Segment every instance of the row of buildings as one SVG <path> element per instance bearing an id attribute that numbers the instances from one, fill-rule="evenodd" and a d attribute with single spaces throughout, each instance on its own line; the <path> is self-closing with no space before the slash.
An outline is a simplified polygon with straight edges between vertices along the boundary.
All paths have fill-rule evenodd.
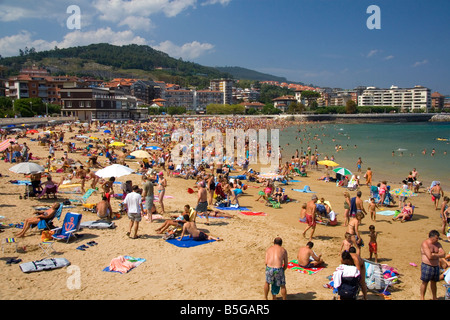
<path id="1" fill-rule="evenodd" d="M 207 104 L 230 104 L 241 102 L 246 108 L 261 109 L 265 106 L 258 101 L 259 97 L 259 91 L 253 88 L 240 89 L 235 86 L 234 80 L 228 79 L 218 79 L 210 81 L 210 87 L 205 90 L 197 90 L 193 88 L 183 88 L 177 85 L 156 81 L 137 79 L 114 79 L 108 82 L 87 77 L 53 76 L 45 69 L 34 67 L 21 70 L 19 75 L 0 80 L 0 96 L 7 96 L 13 99 L 28 98 L 41 98 L 44 103 L 54 103 L 62 106 L 62 115 L 69 116 L 77 116 L 81 120 L 103 120 L 146 119 L 148 115 L 148 108 L 186 107 L 187 111 L 194 113 L 205 113 Z M 301 95 L 305 90 L 318 92 L 318 96 L 313 99 L 318 107 L 346 105 L 348 100 L 352 100 L 359 106 L 388 106 L 397 107 L 404 112 L 428 111 L 432 108 L 439 110 L 450 110 L 450 97 L 444 96 L 437 92 L 431 93 L 431 89 L 421 86 L 416 86 L 412 88 L 400 88 L 393 86 L 387 89 L 372 87 L 358 87 L 352 90 L 347 90 L 332 88 L 319 88 L 295 84 L 272 82 L 261 82 L 294 90 L 294 95 L 281 96 L 273 100 L 274 106 L 286 113 L 291 103 L 301 103 L 308 105 L 312 99 L 305 100 Z"/>

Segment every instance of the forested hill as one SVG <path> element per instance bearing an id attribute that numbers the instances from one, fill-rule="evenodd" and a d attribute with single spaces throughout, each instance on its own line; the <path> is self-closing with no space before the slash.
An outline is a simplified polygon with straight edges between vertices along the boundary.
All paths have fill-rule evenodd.
<path id="1" fill-rule="evenodd" d="M 287 82 L 287 79 L 283 77 L 279 77 L 272 75 L 263 73 L 248 69 L 240 67 L 234 66 L 235 67 L 231 67 L 225 66 L 227 67 L 214 67 L 217 69 L 222 72 L 231 74 L 236 79 L 241 79 L 257 81 L 270 81 Z"/>
<path id="2" fill-rule="evenodd" d="M 191 76 L 200 75 L 209 78 L 214 78 L 231 77 L 231 75 L 210 67 L 206 67 L 196 63 L 183 61 L 183 60 L 173 58 L 162 52 L 145 45 L 132 45 L 117 46 L 104 43 L 60 49 L 58 48 L 51 50 L 36 52 L 33 48 L 29 49 L 21 50 L 19 56 L 2 58 L 0 64 L 6 67 L 8 75 L 16 73 L 27 63 L 33 63 L 44 66 L 45 62 L 50 63 L 58 59 L 73 59 L 80 66 L 79 70 L 74 69 L 71 71 L 79 74 L 83 73 L 83 65 L 90 63 L 95 63 L 103 66 L 107 66 L 122 70 L 139 70 L 151 72 L 157 70 L 161 70 L 181 76 Z M 60 65 L 60 69 L 64 68 Z"/>

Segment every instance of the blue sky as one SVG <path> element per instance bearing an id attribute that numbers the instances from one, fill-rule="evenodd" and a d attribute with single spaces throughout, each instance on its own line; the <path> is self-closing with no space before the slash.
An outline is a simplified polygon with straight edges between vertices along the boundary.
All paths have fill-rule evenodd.
<path id="1" fill-rule="evenodd" d="M 121 45 L 132 43 L 149 45 L 174 57 L 208 66 L 239 66 L 309 84 L 350 89 L 360 85 L 367 86 L 389 87 L 393 84 L 403 88 L 421 84 L 444 94 L 450 94 L 450 38 L 448 22 L 449 0 L 420 1 L 412 0 L 176 0 L 68 0 L 50 1 L 0 0 L 0 55 L 5 56 L 17 55 L 20 49 L 34 47 L 37 51 L 103 42 Z M 66 24 L 72 13 L 66 13 L 69 5 L 76 5 L 80 10 L 80 29 L 69 29 Z M 373 13 L 366 10 L 371 4 L 380 8 L 381 29 L 369 29 L 366 23 Z"/>

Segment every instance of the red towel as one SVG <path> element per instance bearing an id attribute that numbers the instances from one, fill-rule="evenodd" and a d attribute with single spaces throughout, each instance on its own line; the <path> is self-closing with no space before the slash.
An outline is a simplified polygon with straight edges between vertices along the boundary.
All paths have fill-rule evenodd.
<path id="1" fill-rule="evenodd" d="M 266 213 L 262 212 L 255 212 L 245 211 L 241 211 L 240 213 L 245 215 L 254 216 L 266 216 Z"/>

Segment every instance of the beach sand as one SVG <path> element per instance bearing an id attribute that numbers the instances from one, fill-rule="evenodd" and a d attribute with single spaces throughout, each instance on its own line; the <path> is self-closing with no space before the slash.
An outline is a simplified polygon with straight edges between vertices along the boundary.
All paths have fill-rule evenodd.
<path id="1" fill-rule="evenodd" d="M 327 267 L 312 276 L 290 270 L 286 271 L 288 299 L 315 300 L 331 300 L 333 296 L 332 290 L 324 286 L 340 262 L 339 252 L 346 228 L 343 224 L 343 193 L 346 189 L 316 179 L 325 173 L 324 169 L 318 171 L 309 171 L 308 177 L 295 177 L 300 181 L 285 186 L 287 195 L 296 201 L 281 205 L 280 209 L 270 208 L 255 200 L 260 187 L 257 183 L 247 182 L 250 186 L 240 200 L 241 205 L 248 207 L 252 211 L 264 211 L 267 216 L 247 216 L 234 211 L 226 211 L 235 215 L 232 219 L 210 219 L 211 225 L 205 225 L 205 219 L 197 218 L 198 228 L 224 240 L 189 248 L 179 248 L 165 241 L 155 231 L 163 222 L 157 221 L 150 223 L 143 220 L 139 227 L 140 239 L 130 239 L 126 234 L 130 222 L 125 215 L 114 221 L 117 228 L 104 230 L 84 229 L 78 233 L 83 237 L 75 241 L 54 243 L 55 253 L 52 257 L 64 257 L 70 261 L 71 267 L 42 272 L 23 273 L 17 264 L 7 265 L 8 258 L 20 258 L 24 262 L 42 259 L 42 251 L 39 247 L 40 235 L 35 231 L 29 231 L 25 237 L 18 240 L 19 253 L 14 252 L 14 245 L 6 245 L 0 261 L 0 267 L 3 280 L 0 285 L 0 298 L 4 300 L 15 299 L 37 300 L 57 299 L 70 300 L 74 299 L 103 300 L 118 299 L 129 300 L 150 299 L 173 300 L 263 300 L 265 250 L 271 246 L 275 237 L 280 236 L 288 253 L 289 260 L 296 259 L 298 249 L 308 241 L 301 236 L 306 225 L 298 221 L 302 203 L 309 201 L 312 194 L 292 191 L 291 187 L 301 189 L 307 184 L 319 198 L 323 197 L 331 203 L 334 211 L 338 213 L 339 226 L 326 226 L 318 224 L 313 241 L 315 252 L 322 255 Z M 441 222 L 428 193 L 422 188 L 418 196 L 411 199 L 416 208 L 413 220 L 405 223 L 393 222 L 390 216 L 377 215 L 377 222 L 370 221 L 370 217 L 365 218 L 360 229 L 366 245 L 361 252 L 362 258 L 368 258 L 369 225 L 374 224 L 378 233 L 379 261 L 399 270 L 399 282 L 389 289 L 392 300 L 419 300 L 420 274 L 420 245 L 432 229 L 441 230 Z M 11 184 L 9 180 L 24 180 L 23 176 L 7 170 L 13 165 L 0 161 L 0 201 L 2 221 L 6 227 L 0 235 L 2 239 L 13 236 L 20 230 L 8 225 L 18 223 L 31 216 L 34 206 L 51 205 L 55 200 L 19 199 L 25 187 Z M 196 193 L 191 194 L 186 191 L 194 186 L 194 181 L 169 177 L 165 195 L 174 197 L 165 199 L 166 217 L 182 210 L 185 204 L 196 205 Z M 126 274 L 103 272 L 112 259 L 124 255 L 147 259 L 144 263 Z M 27 141 L 34 156 L 42 157 L 39 163 L 44 164 L 44 159 L 48 154 L 48 147 L 42 147 L 27 139 L 19 139 L 20 143 Z M 60 221 L 54 223 L 60 227 L 66 211 L 83 213 L 82 221 L 92 221 L 97 219 L 96 214 L 84 211 L 79 207 L 64 210 Z M 131 179 L 134 184 L 141 184 L 141 175 L 134 174 L 116 179 L 122 182 Z M 99 243 L 81 252 L 75 248 L 90 241 Z M 78 153 L 73 153 L 69 156 L 84 164 L 88 158 Z M 368 300 L 381 300 L 385 299 L 376 292 L 369 292 Z M 363 200 L 369 199 L 369 187 L 361 186 Z M 441 281 L 437 286 L 438 297 L 444 299 L 444 289 Z M 71 199 L 75 195 L 59 193 L 57 201 Z M 97 203 L 100 199 L 100 191 L 92 195 L 88 202 Z M 112 199 L 113 211 L 118 211 L 120 200 Z M 134 169 L 138 167 L 136 160 L 127 160 L 127 164 Z M 450 243 L 441 241 L 446 252 L 450 251 Z M 52 173 L 54 180 L 59 181 L 62 173 Z M 58 150 L 55 157 L 60 158 L 64 151 Z M 426 298 L 432 298 L 429 287 Z M 66 142 L 71 137 L 75 133 L 66 135 Z M 352 197 L 356 195 L 356 191 L 350 191 Z M 105 157 L 98 157 L 103 164 Z"/>

